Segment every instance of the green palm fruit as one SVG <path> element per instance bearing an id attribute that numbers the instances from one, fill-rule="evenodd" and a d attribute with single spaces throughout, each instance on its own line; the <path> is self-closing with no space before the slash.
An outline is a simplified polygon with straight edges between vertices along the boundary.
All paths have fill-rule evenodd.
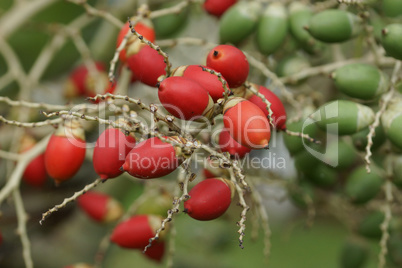
<path id="1" fill-rule="evenodd" d="M 395 24 L 390 24 L 385 27 L 382 31 L 382 34 L 381 43 L 385 50 L 387 55 L 396 58 L 394 59 L 402 60 L 402 24 L 394 23 Z"/>
<path id="2" fill-rule="evenodd" d="M 259 19 L 261 6 L 258 2 L 238 2 L 229 8 L 223 15 L 220 20 L 220 24 L 219 33 L 221 43 L 229 43 L 236 44 L 242 41 L 250 35 L 254 31 L 256 26 Z"/>
<path id="3" fill-rule="evenodd" d="M 261 17 L 258 23 L 256 33 L 256 40 L 257 46 L 260 52 L 266 55 L 269 55 L 275 52 L 284 42 L 288 32 L 288 18 L 287 11 L 285 7 L 282 3 L 278 2 L 273 3 L 268 5 Z"/>
<path id="4" fill-rule="evenodd" d="M 376 170 L 372 169 L 371 173 L 367 173 L 367 172 L 364 166 L 360 166 L 353 171 L 347 178 L 345 186 L 345 193 L 352 203 L 357 204 L 364 204 L 372 199 L 380 192 L 383 181 L 382 177 L 378 173 Z"/>
<path id="5" fill-rule="evenodd" d="M 306 29 L 314 38 L 323 42 L 330 43 L 337 43 L 346 41 L 358 35 L 361 31 L 361 18 L 352 13 L 343 10 L 337 9 L 329 9 L 320 12 L 311 17 L 307 26 Z"/>
<path id="6" fill-rule="evenodd" d="M 376 67 L 368 64 L 358 63 L 352 63 L 339 68 L 334 72 L 332 73 L 332 77 L 338 90 L 349 96 L 354 98 L 358 98 L 364 100 L 370 100 L 378 96 L 387 91 L 389 87 L 389 79 L 386 74 Z"/>
<path id="7" fill-rule="evenodd" d="M 318 111 L 309 116 L 310 118 L 315 121 L 320 128 L 331 133 L 341 135 L 348 135 L 356 133 L 361 130 L 369 126 L 374 120 L 374 114 L 373 110 L 369 107 L 352 101 L 344 100 L 337 100 L 327 103 L 320 107 Z"/>

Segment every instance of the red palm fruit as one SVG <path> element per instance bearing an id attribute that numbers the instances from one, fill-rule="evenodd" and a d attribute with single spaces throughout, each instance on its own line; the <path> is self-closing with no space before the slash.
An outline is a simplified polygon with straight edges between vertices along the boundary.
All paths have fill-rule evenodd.
<path id="1" fill-rule="evenodd" d="M 124 248 L 140 249 L 144 249 L 148 244 L 150 239 L 155 236 L 157 230 L 161 225 L 162 217 L 155 215 L 135 215 L 124 221 L 118 224 L 114 229 L 112 233 L 110 238 L 112 242 Z M 164 237 L 159 237 L 160 242 Z M 165 232 L 161 232 L 162 236 Z"/>
<path id="2" fill-rule="evenodd" d="M 263 86 L 261 86 L 251 83 L 251 86 L 264 96 L 271 104 L 272 118 L 276 129 L 281 130 L 286 130 L 286 123 L 287 117 L 285 108 L 281 100 L 270 90 Z M 264 113 L 268 117 L 269 113 L 267 109 L 267 105 L 262 101 L 262 99 L 248 90 L 244 90 L 244 92 L 242 97 L 257 105 Z"/>
<path id="3" fill-rule="evenodd" d="M 45 183 L 47 178 L 47 174 L 45 166 L 45 157 L 43 152 L 42 154 L 40 154 L 29 163 L 24 172 L 22 177 L 24 181 L 28 184 L 32 186 L 38 187 L 42 187 Z"/>
<path id="4" fill-rule="evenodd" d="M 182 161 L 176 156 L 176 151 L 173 145 L 163 141 L 157 137 L 153 137 L 135 145 L 135 146 L 128 154 L 122 167 L 123 170 L 128 172 L 132 176 L 142 179 L 148 179 L 161 177 L 169 174 L 175 170 Z"/>
<path id="5" fill-rule="evenodd" d="M 208 72 L 202 70 L 207 66 L 197 65 L 184 65 L 186 66 L 181 66 L 177 68 L 172 72 L 172 76 L 180 76 L 185 77 L 191 79 L 195 81 L 203 87 L 210 95 L 214 102 L 217 102 L 218 99 L 222 98 L 225 91 L 222 83 L 217 76 Z M 225 82 L 226 80 L 222 77 Z"/>
<path id="6" fill-rule="evenodd" d="M 219 45 L 212 49 L 207 56 L 206 62 L 207 67 L 215 70 L 221 73 L 228 83 L 230 88 L 235 88 L 241 86 L 246 80 L 248 76 L 249 72 L 249 64 L 247 59 L 243 52 L 239 49 L 233 46 L 229 45 Z"/>
<path id="7" fill-rule="evenodd" d="M 223 129 L 220 133 L 219 138 L 219 148 L 220 148 L 222 152 L 227 152 L 233 157 L 238 159 L 242 158 L 251 151 L 251 149 L 247 147 L 243 146 L 233 139 L 227 129 Z"/>
<path id="8" fill-rule="evenodd" d="M 230 181 L 225 179 L 219 178 L 209 178 L 211 179 L 204 180 L 200 182 L 192 188 L 189 192 L 190 198 L 184 202 L 184 211 L 191 217 L 198 220 L 202 221 L 206 221 L 215 219 L 223 215 L 230 205 L 232 198 L 234 194 L 234 184 Z"/>
<path id="9" fill-rule="evenodd" d="M 89 76 L 89 72 L 87 66 L 83 64 L 76 67 L 71 73 L 64 87 L 64 93 L 65 97 L 69 98 L 73 98 L 79 96 L 87 96 L 87 93 L 95 90 L 87 88 L 95 85 L 94 84 L 93 81 L 99 81 L 100 78 L 105 85 L 106 85 L 108 81 L 108 77 L 105 71 L 105 68 L 102 62 L 95 62 L 95 66 L 99 76 L 94 79 Z"/>
<path id="10" fill-rule="evenodd" d="M 117 177 L 124 172 L 119 169 L 124 163 L 127 155 L 135 145 L 136 139 L 132 136 L 126 136 L 122 130 L 114 128 L 107 128 L 98 138 L 94 149 L 93 156 L 93 165 L 96 172 L 100 177 L 103 180 Z"/>
<path id="11" fill-rule="evenodd" d="M 234 97 L 225 103 L 223 110 L 223 120 L 225 128 L 228 130 L 233 139 L 242 145 L 252 149 L 267 148 L 271 134 L 269 122 L 266 116 L 258 106 L 247 100 L 240 97 Z"/>
<path id="12" fill-rule="evenodd" d="M 213 100 L 205 89 L 195 81 L 188 78 L 176 76 L 166 78 L 159 84 L 158 91 L 158 96 L 161 103 L 167 111 L 177 118 L 184 120 L 200 120 L 204 116 L 208 118 L 213 114 Z"/>
<path id="13" fill-rule="evenodd" d="M 216 159 L 211 159 L 209 156 L 204 163 L 204 168 L 203 173 L 206 179 L 207 178 L 225 177 L 230 176 L 230 175 L 227 169 L 220 166 L 220 164 L 218 160 Z"/>
<path id="14" fill-rule="evenodd" d="M 154 241 L 151 247 L 147 248 L 147 249 L 144 254 L 145 254 L 146 257 L 155 261 L 159 263 L 162 261 L 165 251 L 165 242 L 163 241 Z"/>
<path id="15" fill-rule="evenodd" d="M 22 177 L 23 181 L 32 186 L 39 187 L 43 186 L 45 184 L 47 177 L 44 158 L 44 152 L 33 159 L 27 166 L 24 172 Z M 21 146 L 19 152 L 25 152 L 31 149 L 35 145 L 36 141 L 32 137 L 28 135 L 24 135 L 21 141 Z"/>
<path id="16" fill-rule="evenodd" d="M 217 17 L 219 17 L 228 9 L 238 1 L 236 0 L 205 0 L 203 7 L 208 13 Z"/>
<path id="17" fill-rule="evenodd" d="M 98 222 L 105 223 L 111 222 L 116 220 L 120 218 L 123 213 L 123 209 L 120 203 L 114 199 L 109 195 L 97 192 L 90 191 L 78 197 L 78 204 L 86 213 L 89 217 Z"/>
<path id="18" fill-rule="evenodd" d="M 126 63 L 126 57 L 136 53 L 143 47 L 147 44 L 142 43 L 135 35 L 131 33 L 127 41 L 125 48 L 119 53 L 119 58 L 122 63 Z M 153 28 L 151 20 L 144 20 L 142 22 L 138 22 L 134 27 L 134 30 L 138 32 L 141 35 L 147 40 L 153 43 L 155 40 L 155 32 Z M 117 38 L 116 48 L 118 48 L 126 35 L 130 30 L 129 24 L 127 21 L 124 25 L 120 31 Z"/>
<path id="19" fill-rule="evenodd" d="M 154 87 L 157 85 L 159 76 L 166 75 L 166 64 L 162 55 L 161 55 L 155 50 L 149 46 L 145 46 L 140 49 L 138 53 L 132 55 L 127 58 L 127 63 L 130 69 L 138 80 L 147 85 Z"/>
<path id="20" fill-rule="evenodd" d="M 57 184 L 69 179 L 74 176 L 81 166 L 85 157 L 86 147 L 84 131 L 79 122 L 75 120 L 66 122 L 64 126 L 60 126 L 55 133 L 51 136 L 45 151 L 45 165 L 47 173 L 54 179 Z"/>

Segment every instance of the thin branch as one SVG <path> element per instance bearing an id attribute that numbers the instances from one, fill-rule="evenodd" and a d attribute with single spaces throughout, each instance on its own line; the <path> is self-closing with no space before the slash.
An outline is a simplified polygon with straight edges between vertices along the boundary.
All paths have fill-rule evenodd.
<path id="1" fill-rule="evenodd" d="M 0 205 L 12 192 L 12 191 L 18 187 L 22 176 L 24 171 L 26 167 L 30 162 L 34 158 L 44 151 L 47 145 L 50 135 L 45 137 L 32 148 L 19 156 L 19 160 L 10 177 L 4 187 L 0 189 Z"/>
<path id="2" fill-rule="evenodd" d="M 183 168 L 181 169 L 179 177 L 184 175 L 184 180 L 181 182 L 179 182 L 180 187 L 182 190 L 182 194 L 179 198 L 175 198 L 172 209 L 168 210 L 167 214 L 168 214 L 166 218 L 162 221 L 161 226 L 156 232 L 154 236 L 155 237 L 150 238 L 149 240 L 149 244 L 144 248 L 143 252 L 146 252 L 147 249 L 152 246 L 153 241 L 158 240 L 161 232 L 165 230 L 166 226 L 167 223 L 172 221 L 173 216 L 180 211 L 179 208 L 181 203 L 189 199 L 190 197 L 188 193 L 188 184 L 191 179 L 192 179 L 193 175 L 191 171 L 187 170 L 190 166 L 191 160 L 191 158 L 188 158 L 182 165 Z"/>
<path id="3" fill-rule="evenodd" d="M 389 180 L 387 180 L 384 185 L 385 201 L 385 203 L 383 207 L 384 217 L 384 221 L 381 223 L 380 228 L 382 232 L 381 240 L 380 240 L 379 244 L 381 249 L 378 256 L 378 267 L 380 268 L 384 268 L 386 265 L 386 256 L 388 252 L 387 245 L 388 240 L 390 235 L 388 230 L 390 222 L 391 222 L 392 218 L 391 205 L 394 199 L 392 193 L 392 182 Z"/>
<path id="4" fill-rule="evenodd" d="M 10 98 L 2 96 L 0 96 L 0 102 L 4 102 L 11 106 L 18 106 L 31 108 L 38 109 L 44 109 L 49 111 L 54 110 L 60 110 L 67 109 L 71 108 L 71 106 L 65 105 L 56 105 L 43 103 L 31 102 L 26 101 L 22 100 L 11 100 Z"/>
<path id="5" fill-rule="evenodd" d="M 230 174 L 230 178 L 234 185 L 235 185 L 236 191 L 238 195 L 240 205 L 243 209 L 240 216 L 240 221 L 237 222 L 237 224 L 240 228 L 238 231 L 239 235 L 240 233 L 239 240 L 239 246 L 242 250 L 244 248 L 243 244 L 244 240 L 246 226 L 245 224 L 246 218 L 247 220 L 246 215 L 248 211 L 250 208 L 245 201 L 244 196 L 244 192 L 238 184 L 236 180 L 235 175 L 232 169 L 229 169 Z"/>
<path id="6" fill-rule="evenodd" d="M 371 170 L 370 167 L 371 162 L 370 160 L 371 154 L 372 156 L 371 148 L 373 144 L 373 137 L 375 133 L 375 129 L 380 123 L 380 119 L 382 115 L 386 110 L 388 105 L 392 99 L 396 89 L 395 89 L 399 74 L 401 69 L 402 63 L 401 61 L 397 61 L 394 68 L 391 78 L 391 85 L 389 91 L 381 97 L 380 102 L 380 107 L 378 111 L 376 112 L 374 121 L 369 127 L 370 130 L 367 136 L 366 155 L 365 154 L 366 169 L 369 174 Z"/>
<path id="7" fill-rule="evenodd" d="M 27 232 L 27 226 L 26 226 L 28 219 L 23 203 L 23 201 L 20 192 L 18 188 L 14 189 L 12 194 L 15 205 L 15 209 L 16 211 L 18 223 L 18 228 L 17 230 L 21 240 L 23 251 L 22 251 L 25 264 L 25 268 L 33 268 L 33 262 L 31 254 L 31 245 Z"/>
<path id="8" fill-rule="evenodd" d="M 42 225 L 46 218 L 52 214 L 53 213 L 64 207 L 69 203 L 75 200 L 80 196 L 85 193 L 99 184 L 102 180 L 101 178 L 97 178 L 95 181 L 87 185 L 81 190 L 74 193 L 71 197 L 67 198 L 64 199 L 62 203 L 55 206 L 44 213 L 43 212 L 42 217 L 40 221 L 38 222 Z"/>
<path id="9" fill-rule="evenodd" d="M 109 22 L 113 25 L 119 28 L 123 27 L 124 23 L 123 23 L 117 18 L 110 13 L 106 11 L 100 10 L 89 5 L 86 0 L 67 0 L 67 1 L 75 4 L 80 5 L 86 10 L 87 14 L 93 16 L 100 17 Z"/>
<path id="10" fill-rule="evenodd" d="M 15 121 L 16 120 L 8 120 L 2 116 L 0 114 L 0 121 L 3 122 L 8 125 L 13 125 L 19 127 L 29 128 L 47 126 L 52 125 L 56 125 L 60 123 L 61 123 L 62 119 L 60 118 L 49 120 L 44 120 L 46 121 L 28 123 Z"/>

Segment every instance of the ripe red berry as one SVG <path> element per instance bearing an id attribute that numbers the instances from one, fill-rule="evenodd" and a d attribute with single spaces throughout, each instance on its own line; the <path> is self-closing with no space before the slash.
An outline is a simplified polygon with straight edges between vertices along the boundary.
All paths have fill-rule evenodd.
<path id="1" fill-rule="evenodd" d="M 172 72 L 172 76 L 180 76 L 184 77 L 189 78 L 195 81 L 205 89 L 210 95 L 214 102 L 217 102 L 218 99 L 222 98 L 225 91 L 222 83 L 217 76 L 208 72 L 202 70 L 207 66 L 197 65 L 184 65 L 186 66 L 181 66 L 177 68 Z M 225 81 L 223 77 L 221 78 Z"/>
<path id="2" fill-rule="evenodd" d="M 47 178 L 47 174 L 45 166 L 44 152 L 33 159 L 27 166 L 24 172 L 22 177 L 23 181 L 32 186 L 39 187 L 43 186 L 45 183 Z M 32 137 L 28 135 L 24 135 L 21 141 L 21 146 L 19 151 L 24 152 L 29 150 L 35 145 L 36 141 Z"/>
<path id="3" fill-rule="evenodd" d="M 146 257 L 155 261 L 159 263 L 162 261 L 165 251 L 165 241 L 154 241 L 151 247 L 147 248 L 147 249 L 144 254 L 145 254 Z"/>
<path id="4" fill-rule="evenodd" d="M 203 5 L 203 7 L 208 13 L 217 17 L 219 17 L 228 9 L 238 1 L 236 0 L 206 0 Z"/>
<path id="5" fill-rule="evenodd" d="M 207 67 L 211 68 L 221 73 L 228 83 L 230 88 L 235 88 L 241 86 L 246 80 L 248 76 L 249 72 L 249 64 L 247 59 L 243 52 L 239 49 L 233 46 L 229 45 L 218 45 L 208 53 L 206 62 Z"/>
<path id="6" fill-rule="evenodd" d="M 208 157 L 204 163 L 204 168 L 203 173 L 206 179 L 207 178 L 225 177 L 230 176 L 230 175 L 227 169 L 221 167 L 219 161 L 216 159 L 212 159 Z"/>
<path id="7" fill-rule="evenodd" d="M 142 47 L 146 46 L 146 44 L 142 43 L 135 35 L 131 33 L 126 44 L 125 48 L 119 53 L 119 58 L 122 63 L 126 63 L 126 57 L 137 53 Z M 153 28 L 151 20 L 144 20 L 142 22 L 138 22 L 134 27 L 134 30 L 138 32 L 141 35 L 147 40 L 153 43 L 155 40 L 155 32 Z M 124 25 L 120 31 L 117 38 L 116 48 L 118 48 L 123 40 L 125 36 L 130 30 L 129 24 L 127 21 Z"/>
<path id="8" fill-rule="evenodd" d="M 238 159 L 242 158 L 251 151 L 251 149 L 247 147 L 243 146 L 233 139 L 227 129 L 223 129 L 220 133 L 219 138 L 219 148 L 220 148 L 222 152 L 227 152 L 233 157 Z"/>
<path id="9" fill-rule="evenodd" d="M 267 149 L 271 134 L 269 122 L 266 116 L 258 106 L 245 99 L 238 97 L 236 97 L 229 100 L 224 106 L 223 114 L 224 113 L 223 119 L 224 125 L 234 139 L 236 141 L 242 145 L 254 149 L 263 148 Z"/>
<path id="10" fill-rule="evenodd" d="M 136 139 L 132 136 L 126 136 L 120 129 L 110 128 L 104 131 L 98 138 L 94 149 L 93 156 L 93 165 L 96 172 L 103 180 L 117 177 L 124 172 L 119 169 L 124 163 L 127 155 L 130 151 L 135 145 Z"/>
<path id="11" fill-rule="evenodd" d="M 286 130 L 286 123 L 287 117 L 285 108 L 281 100 L 271 91 L 263 86 L 259 86 L 255 84 L 252 84 L 253 87 L 258 90 L 259 93 L 263 94 L 266 99 L 271 103 L 271 107 L 273 123 L 278 130 Z M 248 100 L 256 105 L 263 111 L 266 116 L 268 115 L 267 105 L 263 102 L 261 98 L 253 94 Z"/>
<path id="12" fill-rule="evenodd" d="M 195 219 L 203 221 L 212 220 L 217 218 L 224 214 L 230 205 L 232 197 L 234 193 L 234 186 L 232 182 L 228 180 L 220 178 L 209 178 L 211 179 L 204 180 L 200 182 L 192 188 L 189 192 L 190 198 L 184 202 L 184 211 L 191 217 Z"/>
<path id="13" fill-rule="evenodd" d="M 64 87 L 64 93 L 65 97 L 70 98 L 78 97 L 79 96 L 92 97 L 99 93 L 103 94 L 109 92 L 114 92 L 114 85 L 109 82 L 108 76 L 105 70 L 103 63 L 99 62 L 95 62 L 96 74 L 91 74 L 86 65 L 83 64 L 78 66 L 73 70 L 68 79 Z"/>
<path id="14" fill-rule="evenodd" d="M 105 223 L 117 220 L 122 216 L 123 212 L 122 205 L 114 199 L 108 195 L 98 192 L 89 191 L 82 195 L 78 197 L 78 205 L 86 212 L 89 217 L 98 222 Z"/>
<path id="15" fill-rule="evenodd" d="M 153 137 L 137 144 L 128 154 L 122 167 L 123 170 L 128 172 L 132 176 L 142 179 L 148 179 L 161 177 L 169 174 L 175 170 L 179 165 L 181 161 L 176 155 L 175 147 L 169 143 L 163 141 L 156 137 Z"/>
<path id="16" fill-rule="evenodd" d="M 140 49 L 138 53 L 131 55 L 127 57 L 127 63 L 129 67 L 137 79 L 143 83 L 152 87 L 156 86 L 158 82 L 158 78 L 163 75 L 166 75 L 166 64 L 162 55 L 152 48 L 148 46 L 145 46 Z"/>
<path id="17" fill-rule="evenodd" d="M 55 181 L 57 183 L 67 180 L 74 176 L 81 166 L 85 157 L 86 145 L 85 140 L 84 131 L 78 121 L 68 121 L 64 126 L 60 126 L 55 133 L 51 136 L 45 151 L 45 164 L 47 172 Z"/>
<path id="18" fill-rule="evenodd" d="M 112 242 L 124 248 L 140 249 L 144 249 L 149 243 L 149 239 L 155 236 L 157 230 L 161 225 L 162 217 L 154 215 L 135 215 L 124 221 L 118 224 L 114 229 L 112 233 L 110 238 Z M 163 235 L 165 232 L 160 233 Z"/>
<path id="19" fill-rule="evenodd" d="M 161 103 L 167 111 L 177 118 L 185 120 L 196 120 L 201 118 L 202 116 L 209 117 L 213 111 L 213 101 L 206 90 L 199 84 L 193 80 L 185 77 L 175 76 L 163 79 L 158 88 L 158 96 Z"/>

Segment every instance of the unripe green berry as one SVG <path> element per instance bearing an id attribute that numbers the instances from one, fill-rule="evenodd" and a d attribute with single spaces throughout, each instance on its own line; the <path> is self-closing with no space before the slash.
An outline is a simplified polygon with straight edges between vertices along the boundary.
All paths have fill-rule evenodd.
<path id="1" fill-rule="evenodd" d="M 382 34 L 381 43 L 385 50 L 387 55 L 395 58 L 399 60 L 402 60 L 402 24 L 394 23 L 396 24 L 390 24 L 385 27 L 382 31 Z"/>
<path id="2" fill-rule="evenodd" d="M 306 28 L 313 37 L 323 42 L 330 43 L 335 43 L 342 42 L 346 41 L 360 33 L 361 29 L 361 19 L 357 16 L 352 13 L 343 10 L 337 9 L 330 9 L 323 11 L 316 14 L 309 20 L 309 23 Z"/>
<path id="3" fill-rule="evenodd" d="M 333 71 L 332 77 L 338 90 L 349 96 L 354 98 L 358 98 L 364 100 L 370 100 L 380 95 L 386 91 L 389 87 L 389 79 L 387 75 L 376 67 L 368 64 L 355 63 L 353 64 L 349 64 L 339 68 L 334 72 Z"/>

